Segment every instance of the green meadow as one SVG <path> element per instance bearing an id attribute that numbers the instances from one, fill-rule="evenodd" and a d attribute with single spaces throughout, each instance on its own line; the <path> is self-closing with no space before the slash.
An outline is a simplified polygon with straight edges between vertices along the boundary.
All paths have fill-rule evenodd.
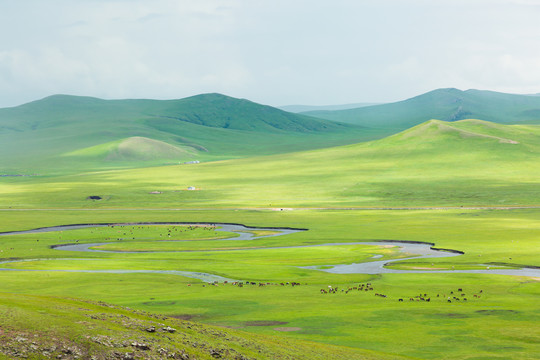
<path id="1" fill-rule="evenodd" d="M 536 125 L 503 125 L 477 120 L 450 122 L 431 120 L 384 139 L 343 146 L 215 161 L 205 163 L 106 170 L 80 164 L 82 171 L 45 172 L 34 177 L 5 177 L 0 179 L 0 232 L 73 224 L 115 224 L 108 226 L 50 232 L 0 235 L 0 315 L 9 320 L 0 324 L 0 354 L 13 357 L 6 333 L 46 342 L 46 326 L 68 346 L 77 346 L 82 353 L 106 359 L 108 348 L 93 338 L 105 334 L 115 341 L 152 342 L 152 349 L 147 351 L 130 344 L 115 350 L 123 353 L 131 349 L 141 358 L 159 358 L 158 349 L 186 349 L 194 358 L 210 358 L 217 346 L 223 358 L 330 359 L 369 358 L 378 359 L 535 359 L 540 357 L 540 277 L 461 273 L 436 273 L 436 269 L 467 269 L 540 267 L 540 164 L 540 128 Z M 308 230 L 285 235 L 240 240 L 209 225 L 137 224 L 138 223 L 232 223 L 264 228 L 284 227 Z M 424 269 L 430 273 L 363 274 L 337 274 L 321 271 L 334 265 L 409 258 L 390 265 L 395 269 Z M 397 246 L 353 244 L 387 240 L 427 242 L 438 248 L 462 251 L 462 256 L 422 259 L 402 252 Z M 172 339 L 147 334 L 145 328 L 156 319 L 181 329 Z M 179 272 L 207 273 L 229 279 L 228 283 L 210 284 Z M 62 251 L 51 246 L 67 244 L 95 244 L 91 248 L 107 252 Z M 254 235 L 274 235 L 267 230 L 253 230 Z M 35 358 L 47 358 L 42 354 L 25 350 Z M 95 154 L 104 149 L 100 147 L 85 151 Z"/>
<path id="2" fill-rule="evenodd" d="M 231 208 L 254 207 L 277 208 L 297 207 L 474 206 L 540 205 L 540 166 L 538 160 L 540 153 L 540 127 L 533 125 L 501 125 L 478 120 L 467 120 L 451 123 L 432 120 L 395 135 L 375 141 L 319 150 L 197 164 L 81 173 L 72 175 L 4 178 L 0 190 L 0 206 L 6 208 L 81 208 L 88 209 L 111 208 Z M 101 196 L 101 201 L 88 200 L 87 196 Z M 186 191 L 191 186 L 197 190 Z"/>
<path id="3" fill-rule="evenodd" d="M 4 258 L 31 260 L 2 264 L 2 268 L 37 271 L 1 271 L 3 293 L 55 296 L 97 300 L 202 323 L 256 333 L 344 346 L 421 359 L 534 358 L 538 356 L 540 334 L 537 329 L 540 312 L 537 300 L 540 290 L 538 278 L 477 274 L 388 274 L 376 275 L 346 274 L 342 275 L 304 269 L 298 266 L 338 264 L 369 261 L 377 254 L 389 259 L 406 256 L 393 247 L 357 245 L 346 245 L 288 249 L 263 249 L 275 247 L 382 240 L 410 240 L 432 242 L 438 247 L 463 251 L 465 255 L 449 258 L 408 260 L 402 263 L 426 268 L 452 265 L 473 269 L 479 266 L 504 264 L 514 267 L 538 265 L 538 209 L 523 210 L 413 210 L 377 211 L 301 210 L 286 212 L 264 211 L 108 211 L 77 212 L 69 211 L 3 211 L 2 230 L 26 229 L 22 224 L 33 218 L 37 227 L 73 223 L 82 218 L 91 223 L 153 221 L 233 222 L 240 220 L 247 225 L 301 227 L 310 230 L 283 236 L 241 241 L 217 239 L 201 240 L 214 230 L 201 228 L 187 231 L 185 226 L 122 226 L 68 230 L 61 233 L 21 234 L 1 237 Z M 177 275 L 144 273 L 132 274 L 110 274 L 100 270 L 172 270 L 206 272 L 234 279 L 275 285 L 237 287 L 231 284 L 210 285 L 198 280 Z M 51 249 L 50 245 L 79 241 L 91 243 L 129 234 L 112 244 L 115 250 L 133 250 L 144 243 L 146 253 L 82 253 Z M 374 290 L 321 295 L 320 290 L 331 286 L 346 290 L 369 282 Z M 170 229 L 173 234 L 172 239 L 189 241 L 177 242 L 178 248 L 169 247 L 175 242 L 161 239 Z M 460 297 L 463 292 L 468 300 L 446 302 L 451 292 Z M 431 301 L 409 301 L 419 294 L 427 294 Z M 298 281 L 299 287 L 278 284 Z M 386 298 L 377 297 L 374 293 L 386 294 Z M 87 273 L 69 272 L 75 271 L 99 271 Z M 391 355 L 379 354 L 380 359 Z"/>

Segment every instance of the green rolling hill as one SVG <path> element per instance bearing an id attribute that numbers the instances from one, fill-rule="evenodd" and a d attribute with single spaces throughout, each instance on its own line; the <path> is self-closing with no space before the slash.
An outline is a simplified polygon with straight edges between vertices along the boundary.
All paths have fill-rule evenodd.
<path id="1" fill-rule="evenodd" d="M 100 159 L 106 161 L 131 161 L 172 160 L 193 157 L 197 156 L 197 151 L 191 147 L 187 146 L 182 147 L 171 145 L 165 142 L 144 137 L 136 136 L 90 147 L 77 150 L 64 155 L 79 158 L 89 158 Z"/>
<path id="2" fill-rule="evenodd" d="M 109 168 L 132 167 L 169 164 L 193 160 L 211 160 L 289 152 L 357 142 L 377 136 L 376 132 L 353 125 L 336 123 L 307 116 L 289 113 L 278 109 L 218 94 L 204 94 L 178 100 L 104 100 L 95 98 L 57 95 L 13 108 L 0 109 L 0 167 L 3 173 L 15 172 L 28 173 L 58 171 L 96 170 Z"/>
<path id="3" fill-rule="evenodd" d="M 453 122 L 431 120 L 399 133 L 379 140 L 343 146 L 292 153 L 225 160 L 189 166 L 170 166 L 101 172 L 94 174 L 48 178 L 5 179 L 4 193 L 0 198 L 0 206 L 42 206 L 55 202 L 61 207 L 90 206 L 94 207 L 145 206 L 159 208 L 174 206 L 224 208 L 252 206 L 257 207 L 278 207 L 419 206 L 536 205 L 540 204 L 540 164 L 540 125 L 506 125 L 477 120 L 464 120 Z M 98 195 L 107 200 L 90 204 L 85 200 L 88 195 Z M 37 184 L 43 184 L 49 191 L 37 194 L 34 189 Z M 180 191 L 192 185 L 201 191 Z M 155 190 L 162 192 L 160 196 L 148 195 Z"/>
<path id="4" fill-rule="evenodd" d="M 489 91 L 473 90 L 462 91 L 457 89 L 450 88 L 435 90 L 400 102 L 336 111 L 316 111 L 304 112 L 304 114 L 326 119 L 354 124 L 372 128 L 388 129 L 389 133 L 406 129 L 432 119 L 437 119 L 447 121 L 455 121 L 473 118 L 504 124 L 527 123 L 540 123 L 540 96 L 530 95 L 515 95 Z"/>
<path id="5" fill-rule="evenodd" d="M 363 142 L 388 136 L 433 119 L 454 122 L 466 118 L 476 118 L 504 124 L 533 124 L 540 121 L 540 96 L 514 95 L 474 90 L 440 89 L 401 102 L 336 111 L 319 111 L 295 114 L 271 107 L 219 94 L 204 94 L 177 100 L 105 100 L 88 97 L 57 95 L 12 108 L 0 108 L 0 174 L 43 174 L 128 168 L 173 164 L 196 160 L 209 161 L 295 152 Z"/>

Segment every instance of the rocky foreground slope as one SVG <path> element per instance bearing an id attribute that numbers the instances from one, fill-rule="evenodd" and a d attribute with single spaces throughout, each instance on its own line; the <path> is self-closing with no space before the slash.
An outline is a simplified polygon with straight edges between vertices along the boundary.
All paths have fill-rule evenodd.
<path id="1" fill-rule="evenodd" d="M 201 359 L 390 359 L 398 358 L 363 350 L 332 346 L 281 337 L 273 337 L 250 334 L 232 329 L 214 327 L 165 316 L 153 314 L 99 302 L 84 301 L 46 296 L 33 296 L 14 294 L 0 294 L 0 359 L 180 359 L 184 360 Z"/>

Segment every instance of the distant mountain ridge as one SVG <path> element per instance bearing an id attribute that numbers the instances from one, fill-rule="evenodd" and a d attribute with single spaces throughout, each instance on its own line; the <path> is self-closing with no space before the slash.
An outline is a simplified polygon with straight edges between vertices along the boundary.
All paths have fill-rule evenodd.
<path id="1" fill-rule="evenodd" d="M 30 174 L 59 169 L 84 171 L 181 163 L 195 160 L 208 161 L 295 152 L 364 142 L 388 136 L 433 119 L 453 122 L 473 118 L 504 124 L 528 124 L 540 123 L 540 95 L 515 95 L 476 90 L 439 89 L 399 102 L 338 111 L 320 111 L 296 114 L 243 99 L 238 99 L 219 94 L 204 94 L 176 100 L 151 100 L 147 99 L 105 100 L 91 97 L 56 95 L 16 107 L 0 109 L 0 167 L 5 173 Z"/>
<path id="2" fill-rule="evenodd" d="M 278 108 L 282 110 L 294 113 L 299 113 L 311 111 L 324 111 L 328 110 L 332 111 L 337 110 L 344 110 L 357 108 L 376 105 L 378 105 L 381 103 L 354 103 L 350 104 L 326 105 L 291 105 L 279 106 Z"/>
<path id="3" fill-rule="evenodd" d="M 55 95 L 15 107 L 0 109 L 0 168 L 15 170 L 20 169 L 34 172 L 38 168 L 78 168 L 99 169 L 103 167 L 147 166 L 153 164 L 167 164 L 189 160 L 214 160 L 297 151 L 358 142 L 371 134 L 360 127 L 287 112 L 268 106 L 219 94 L 203 94 L 176 100 L 151 100 L 147 99 L 107 100 L 90 97 L 63 95 Z"/>
<path id="4" fill-rule="evenodd" d="M 324 131 L 336 129 L 342 126 L 308 116 L 292 114 L 272 107 L 255 103 L 245 99 L 238 99 L 219 94 L 202 94 L 172 102 L 170 107 L 165 109 L 165 113 L 176 119 L 204 126 L 242 130 L 259 131 L 270 131 L 281 130 L 297 132 Z M 159 115 L 166 118 L 166 115 Z"/>
<path id="5" fill-rule="evenodd" d="M 299 132 L 322 131 L 340 128 L 337 124 L 305 115 L 297 115 L 272 107 L 255 103 L 244 99 L 239 99 L 216 93 L 198 95 L 176 100 L 154 100 L 144 99 L 106 100 L 90 97 L 63 95 L 55 95 L 13 108 L 0 109 L 0 121 L 5 119 L 6 115 L 19 116 L 30 115 L 35 111 L 52 112 L 57 120 L 68 117 L 74 119 L 80 119 L 104 111 L 116 115 L 141 115 L 153 118 L 168 118 L 210 127 L 257 131 L 271 131 L 282 130 Z M 34 118 L 34 126 L 45 119 Z M 81 116 L 81 112 L 86 112 L 86 116 Z"/>
<path id="6" fill-rule="evenodd" d="M 303 114 L 331 120 L 349 123 L 374 128 L 391 128 L 397 131 L 406 129 L 432 119 L 437 119 L 445 121 L 455 121 L 472 118 L 505 124 L 526 123 L 540 123 L 540 97 L 532 95 L 515 95 L 482 90 L 469 90 L 463 91 L 452 88 L 435 90 L 403 101 L 353 109 L 333 111 L 317 111 L 303 112 Z"/>

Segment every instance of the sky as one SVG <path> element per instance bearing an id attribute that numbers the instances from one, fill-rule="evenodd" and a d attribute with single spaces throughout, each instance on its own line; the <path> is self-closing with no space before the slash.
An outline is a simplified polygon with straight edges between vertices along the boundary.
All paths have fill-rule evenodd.
<path id="1" fill-rule="evenodd" d="M 399 101 L 438 88 L 480 89 L 523 94 L 540 93 L 540 0 L 204 0 L 0 0 L 0 107 L 14 106 L 55 94 L 85 95 L 108 99 L 136 98 L 175 99 L 203 93 L 217 92 L 274 106 L 295 104 L 316 105 Z"/>

